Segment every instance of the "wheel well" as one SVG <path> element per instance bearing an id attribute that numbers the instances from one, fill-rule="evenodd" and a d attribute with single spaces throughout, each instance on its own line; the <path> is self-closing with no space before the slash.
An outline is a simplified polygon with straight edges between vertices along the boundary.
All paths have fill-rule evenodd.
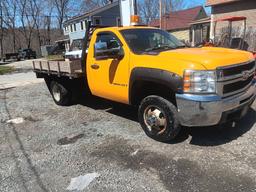
<path id="1" fill-rule="evenodd" d="M 158 83 L 147 81 L 138 81 L 136 82 L 135 82 L 130 90 L 130 104 L 135 105 L 139 105 L 142 100 L 146 97 L 150 95 L 155 95 L 160 96 L 168 100 L 174 104 L 176 107 L 176 101 L 175 92 L 171 90 L 169 86 L 159 83 Z"/>

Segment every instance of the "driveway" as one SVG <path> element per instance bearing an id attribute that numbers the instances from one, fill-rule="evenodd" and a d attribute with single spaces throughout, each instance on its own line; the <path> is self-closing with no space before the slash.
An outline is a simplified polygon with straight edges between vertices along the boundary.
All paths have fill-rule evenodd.
<path id="1" fill-rule="evenodd" d="M 37 79 L 35 75 L 36 74 L 32 72 L 32 61 L 34 60 L 27 60 L 25 61 L 21 61 L 3 65 L 6 66 L 10 66 L 15 68 L 16 70 L 15 72 L 10 74 L 0 75 L 0 90 L 16 87 L 21 86 L 29 85 L 31 84 L 43 82 L 43 80 L 41 79 Z"/>

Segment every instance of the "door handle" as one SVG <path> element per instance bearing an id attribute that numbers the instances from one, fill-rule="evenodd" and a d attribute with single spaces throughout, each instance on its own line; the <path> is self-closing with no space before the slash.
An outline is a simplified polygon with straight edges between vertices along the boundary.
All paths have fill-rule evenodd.
<path id="1" fill-rule="evenodd" d="M 99 69 L 99 65 L 97 64 L 92 64 L 91 67 L 93 69 Z"/>

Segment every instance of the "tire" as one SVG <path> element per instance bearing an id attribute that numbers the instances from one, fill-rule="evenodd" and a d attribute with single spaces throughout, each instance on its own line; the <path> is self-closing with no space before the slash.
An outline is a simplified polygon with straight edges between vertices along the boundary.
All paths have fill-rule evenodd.
<path id="1" fill-rule="evenodd" d="M 141 125 L 141 126 L 146 134 L 147 135 L 155 140 L 163 142 L 167 142 L 172 140 L 177 136 L 181 129 L 181 128 L 178 116 L 177 108 L 169 101 L 161 97 L 152 95 L 147 97 L 143 99 L 139 107 L 138 112 L 138 118 Z"/>
<path id="2" fill-rule="evenodd" d="M 57 105 L 64 106 L 68 106 L 72 104 L 72 98 L 71 91 L 64 85 L 56 81 L 52 80 L 51 82 L 48 82 L 49 88 L 54 101 Z"/>

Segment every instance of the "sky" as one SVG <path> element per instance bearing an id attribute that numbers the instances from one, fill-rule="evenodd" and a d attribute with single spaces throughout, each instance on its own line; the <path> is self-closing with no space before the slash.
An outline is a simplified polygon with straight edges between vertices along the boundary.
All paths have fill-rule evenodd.
<path id="1" fill-rule="evenodd" d="M 189 6 L 193 7 L 196 6 L 201 5 L 205 5 L 206 4 L 206 0 L 185 0 Z M 210 7 L 205 7 L 207 14 L 210 14 L 211 11 Z"/>

